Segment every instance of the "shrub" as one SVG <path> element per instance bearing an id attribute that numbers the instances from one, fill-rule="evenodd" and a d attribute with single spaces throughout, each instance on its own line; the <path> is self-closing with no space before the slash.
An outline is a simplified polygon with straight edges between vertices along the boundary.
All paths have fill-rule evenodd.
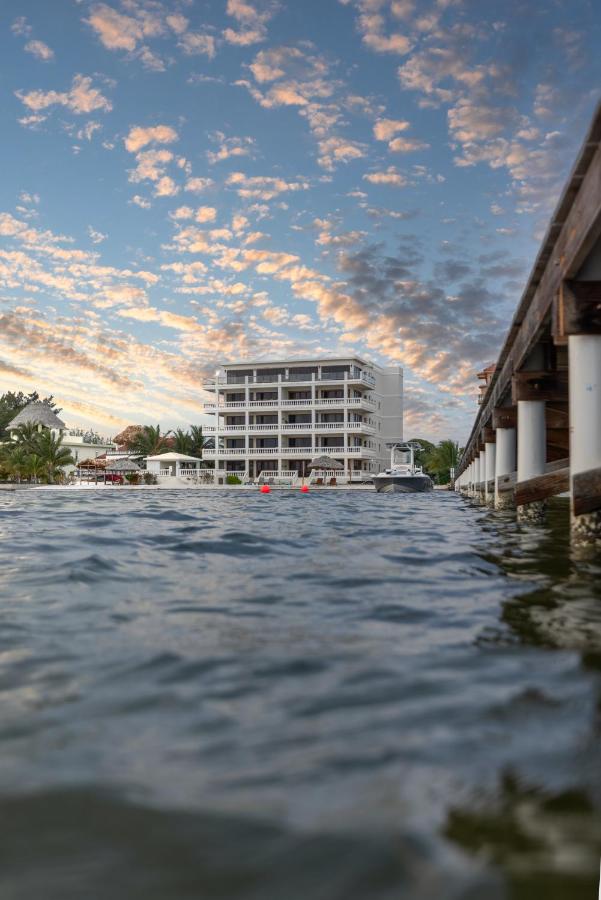
<path id="1" fill-rule="evenodd" d="M 241 480 L 238 476 L 234 475 L 227 475 L 226 480 L 226 484 L 231 485 L 238 485 L 243 484 Z"/>
<path id="2" fill-rule="evenodd" d="M 143 478 L 144 476 L 144 483 L 147 485 L 152 485 L 157 484 L 157 480 L 155 476 L 150 472 L 145 472 Z"/>

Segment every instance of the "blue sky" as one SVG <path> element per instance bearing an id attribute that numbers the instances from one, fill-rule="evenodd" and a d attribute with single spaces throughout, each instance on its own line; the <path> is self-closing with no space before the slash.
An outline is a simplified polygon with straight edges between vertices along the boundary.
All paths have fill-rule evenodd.
<path id="1" fill-rule="evenodd" d="M 593 2 L 476 2 L 472 0 L 169 0 L 84 1 L 5 0 L 0 11 L 1 104 L 0 257 L 0 388 L 54 392 L 70 424 L 91 424 L 109 434 L 132 422 L 159 422 L 166 428 L 201 421 L 202 379 L 224 360 L 356 354 L 406 369 L 406 435 L 464 440 L 475 411 L 476 372 L 496 356 L 554 205 L 585 132 L 601 86 L 601 8 Z"/>

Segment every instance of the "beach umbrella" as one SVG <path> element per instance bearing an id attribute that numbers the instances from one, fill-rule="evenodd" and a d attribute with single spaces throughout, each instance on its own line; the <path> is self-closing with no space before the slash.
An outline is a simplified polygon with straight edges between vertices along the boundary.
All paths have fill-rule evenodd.
<path id="1" fill-rule="evenodd" d="M 322 470 L 343 470 L 345 466 L 333 458 L 326 455 L 322 455 L 311 460 L 307 467 L 309 471 L 315 469 Z"/>

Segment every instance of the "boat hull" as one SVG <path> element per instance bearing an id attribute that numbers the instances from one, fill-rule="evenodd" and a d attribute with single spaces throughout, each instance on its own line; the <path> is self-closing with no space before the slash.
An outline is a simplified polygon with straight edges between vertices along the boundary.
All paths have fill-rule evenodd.
<path id="1" fill-rule="evenodd" d="M 427 492 L 433 490 L 433 484 L 430 478 L 426 476 L 377 476 L 373 479 L 376 491 L 380 493 L 406 493 Z"/>

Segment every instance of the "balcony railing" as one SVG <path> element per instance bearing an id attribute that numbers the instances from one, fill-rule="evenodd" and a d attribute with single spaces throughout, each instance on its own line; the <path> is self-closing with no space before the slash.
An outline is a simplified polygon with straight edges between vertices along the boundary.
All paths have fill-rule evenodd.
<path id="1" fill-rule="evenodd" d="M 346 399 L 342 398 L 327 398 L 305 399 L 299 400 L 282 398 L 281 404 L 278 400 L 258 400 L 246 402 L 242 401 L 228 401 L 217 404 L 211 401 L 206 402 L 204 406 L 205 410 L 239 410 L 265 408 L 291 408 L 334 407 L 358 407 L 367 406 L 371 408 L 375 408 L 375 401 L 367 397 Z"/>
<path id="2" fill-rule="evenodd" d="M 248 427 L 244 425 L 237 425 L 223 426 L 219 428 L 219 434 L 232 434 L 280 431 L 284 432 L 331 431 L 362 431 L 374 433 L 376 428 L 366 422 L 348 422 L 345 426 L 345 422 L 317 422 L 315 423 L 282 423 L 280 427 L 278 424 L 250 424 Z M 216 426 L 204 426 L 203 431 L 208 434 L 215 434 L 217 430 Z"/>
<path id="3" fill-rule="evenodd" d="M 204 450 L 204 456 L 210 458 L 228 456 L 251 457 L 275 456 L 286 457 L 293 455 L 315 456 L 320 455 L 342 456 L 349 455 L 360 455 L 373 456 L 375 451 L 365 447 L 331 447 L 312 447 L 251 448 L 247 451 L 243 448 L 223 448 L 218 451 L 212 450 Z"/>
<path id="4" fill-rule="evenodd" d="M 323 371 L 319 373 L 289 373 L 288 375 L 280 373 L 266 373 L 255 375 L 239 376 L 231 375 L 209 380 L 204 385 L 205 390 L 215 390 L 215 387 L 239 386 L 249 384 L 310 384 L 314 382 L 318 383 L 322 381 L 332 382 L 357 381 L 370 386 L 375 385 L 375 378 L 369 372 L 353 369 L 349 372 L 333 372 Z"/>

